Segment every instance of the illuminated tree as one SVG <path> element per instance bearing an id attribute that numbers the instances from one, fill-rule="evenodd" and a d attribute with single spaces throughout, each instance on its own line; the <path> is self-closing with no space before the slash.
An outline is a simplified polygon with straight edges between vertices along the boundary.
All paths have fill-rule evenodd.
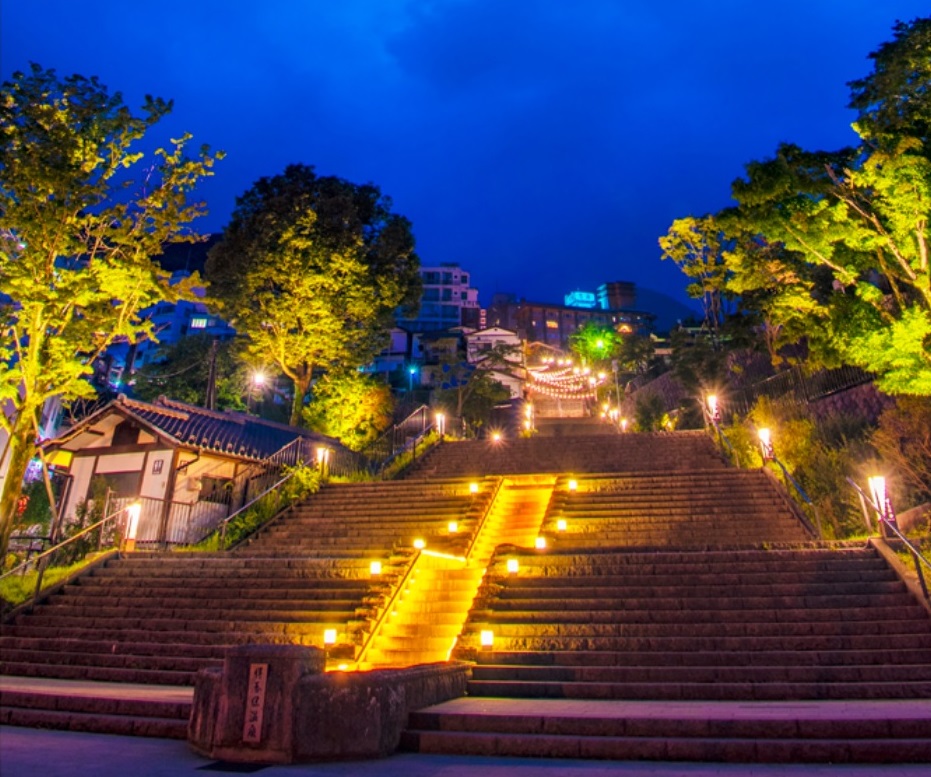
<path id="1" fill-rule="evenodd" d="M 390 388 L 370 377 L 353 370 L 340 373 L 330 371 L 314 383 L 310 404 L 303 410 L 303 420 L 308 428 L 336 438 L 353 451 L 361 451 L 374 442 L 391 423 L 393 404 Z"/>
<path id="2" fill-rule="evenodd" d="M 573 353 L 577 354 L 585 365 L 595 367 L 610 364 L 611 359 L 616 358 L 620 351 L 621 343 L 621 335 L 612 327 L 589 321 L 582 325 L 570 338 L 570 347 Z"/>
<path id="3" fill-rule="evenodd" d="M 678 219 L 671 226 L 668 233 L 659 240 L 663 259 L 670 259 L 676 263 L 685 275 L 694 281 L 687 287 L 687 294 L 702 301 L 704 313 L 704 324 L 713 337 L 717 337 L 726 315 L 726 299 L 728 288 L 729 272 L 724 257 L 724 248 L 719 227 L 713 217 L 706 216 L 701 218 L 689 217 Z"/>
<path id="4" fill-rule="evenodd" d="M 738 207 L 721 212 L 698 231 L 706 242 L 710 233 L 721 235 L 724 248 L 713 267 L 722 269 L 722 289 L 761 311 L 775 346 L 804 340 L 814 362 L 822 365 L 851 364 L 875 373 L 878 387 L 887 393 L 931 395 L 931 252 L 929 228 L 931 217 L 931 156 L 927 134 L 931 102 L 931 21 L 925 19 L 896 27 L 896 40 L 873 54 L 877 70 L 870 76 L 854 83 L 853 105 L 862 111 L 857 127 L 863 141 L 858 148 L 829 152 L 809 152 L 788 143 L 779 147 L 773 159 L 747 164 L 746 177 L 733 183 L 733 195 Z M 677 223 L 661 244 L 683 234 Z"/>
<path id="5" fill-rule="evenodd" d="M 345 370 L 365 364 L 383 347 L 398 307 L 413 315 L 420 298 L 419 264 L 408 220 L 391 212 L 391 203 L 374 185 L 357 185 L 335 177 L 318 177 L 312 167 L 292 164 L 280 175 L 259 180 L 237 200 L 237 206 L 220 242 L 209 254 L 206 269 L 212 292 L 223 302 L 228 319 L 249 339 L 245 348 L 251 360 L 273 364 L 294 383 L 291 424 L 301 423 L 301 412 L 313 378 L 331 369 Z"/>
<path id="6" fill-rule="evenodd" d="M 170 345 L 160 347 L 153 360 L 141 367 L 135 374 L 132 390 L 133 396 L 145 401 L 153 401 L 161 395 L 189 404 L 207 406 L 206 400 L 212 367 L 214 373 L 216 408 L 222 410 L 246 410 L 244 398 L 249 390 L 249 381 L 242 366 L 234 359 L 232 342 L 227 341 L 221 342 L 209 334 L 189 334 Z"/>
<path id="7" fill-rule="evenodd" d="M 196 277 L 173 287 L 151 258 L 161 253 L 166 243 L 198 240 L 188 224 L 205 212 L 202 204 L 188 201 L 195 184 L 210 173 L 215 159 L 204 146 L 195 158 L 186 157 L 187 134 L 146 160 L 138 145 L 149 129 L 170 111 L 171 103 L 147 97 L 139 115 L 133 115 L 118 93 L 112 95 L 96 80 L 75 75 L 62 79 L 35 64 L 28 73 L 16 73 L 0 89 L 0 385 L 0 424 L 9 436 L 10 465 L 0 498 L 0 559 L 5 553 L 24 472 L 36 449 L 39 415 L 46 400 L 59 395 L 65 402 L 94 393 L 88 381 L 94 359 L 119 337 L 133 341 L 152 335 L 150 322 L 139 318 L 138 311 L 160 300 L 189 296 Z"/>

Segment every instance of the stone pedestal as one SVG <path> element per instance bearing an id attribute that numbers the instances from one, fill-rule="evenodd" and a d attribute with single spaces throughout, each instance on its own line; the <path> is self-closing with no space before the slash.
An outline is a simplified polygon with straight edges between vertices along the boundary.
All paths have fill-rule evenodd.
<path id="1" fill-rule="evenodd" d="M 197 675 L 188 739 L 193 749 L 206 757 L 234 762 L 274 764 L 383 757 L 395 752 L 411 711 L 464 695 L 471 672 L 471 665 L 459 662 L 422 665 L 405 669 L 324 673 L 324 652 L 318 648 L 258 645 L 237 647 L 226 658 L 223 669 L 202 669 Z"/>
<path id="2" fill-rule="evenodd" d="M 292 761 L 296 691 L 302 678 L 308 675 L 322 674 L 325 666 L 324 652 L 318 648 L 286 645 L 243 645 L 231 649 L 225 659 L 222 671 L 204 671 L 199 673 L 195 687 L 194 707 L 189 730 L 189 740 L 196 751 L 213 758 L 241 762 L 288 763 Z"/>

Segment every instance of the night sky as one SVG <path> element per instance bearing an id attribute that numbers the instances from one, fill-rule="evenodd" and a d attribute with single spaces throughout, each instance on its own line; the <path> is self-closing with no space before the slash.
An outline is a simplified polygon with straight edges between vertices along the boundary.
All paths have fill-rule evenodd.
<path id="1" fill-rule="evenodd" d="M 684 300 L 685 277 L 669 262 L 660 262 L 657 241 L 675 218 L 718 210 L 729 203 L 730 184 L 749 160 L 770 157 L 781 140 L 826 150 L 854 143 L 846 82 L 870 73 L 868 53 L 890 38 L 893 22 L 929 14 L 928 0 L 785 0 L 781 2 L 648 0 L 191 0 L 177 3 L 104 0 L 4 0 L 0 6 L 0 78 L 34 61 L 65 74 L 95 75 L 137 108 L 146 92 L 175 100 L 174 114 L 156 129 L 160 140 L 184 131 L 228 155 L 201 191 L 211 210 L 200 229 L 219 232 L 227 221 L 236 197 L 260 176 L 276 174 L 292 161 L 315 165 L 318 172 L 376 184 L 413 223 L 422 263 L 458 262 L 471 271 L 484 305 L 497 290 L 543 301 L 561 301 L 563 293 L 609 280 L 630 280 Z"/>

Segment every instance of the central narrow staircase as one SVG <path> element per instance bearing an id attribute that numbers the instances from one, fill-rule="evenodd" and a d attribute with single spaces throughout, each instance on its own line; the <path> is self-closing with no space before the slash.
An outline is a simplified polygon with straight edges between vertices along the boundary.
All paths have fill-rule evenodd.
<path id="1" fill-rule="evenodd" d="M 404 666 L 448 660 L 461 632 L 489 562 L 496 548 L 503 545 L 531 546 L 538 535 L 556 480 L 553 476 L 504 478 L 464 556 L 452 557 L 447 554 L 431 555 L 428 550 L 421 553 L 383 623 L 379 624 L 370 642 L 359 655 L 359 666 L 366 668 L 390 666 Z"/>

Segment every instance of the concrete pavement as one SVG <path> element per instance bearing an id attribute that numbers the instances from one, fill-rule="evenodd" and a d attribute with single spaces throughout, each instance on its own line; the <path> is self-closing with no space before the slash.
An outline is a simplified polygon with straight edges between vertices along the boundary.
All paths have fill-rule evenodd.
<path id="1" fill-rule="evenodd" d="M 384 760 L 308 765 L 260 767 L 254 773 L 269 777 L 536 777 L 689 777 L 922 777 L 931 776 L 931 765 L 792 765 L 663 763 L 502 758 L 400 754 Z M 0 726 L 0 774 L 4 777 L 174 777 L 185 775 L 247 773 L 256 767 L 229 766 L 194 755 L 184 742 L 75 732 L 62 732 Z"/>

